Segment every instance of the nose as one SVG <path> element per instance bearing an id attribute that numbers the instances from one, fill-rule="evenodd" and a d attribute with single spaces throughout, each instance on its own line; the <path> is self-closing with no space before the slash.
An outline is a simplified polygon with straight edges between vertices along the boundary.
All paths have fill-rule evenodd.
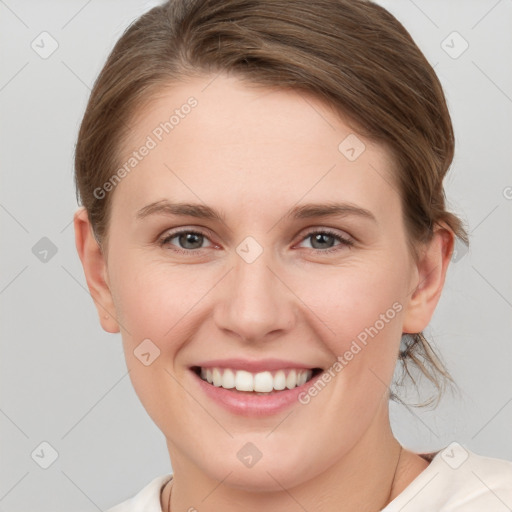
<path id="1" fill-rule="evenodd" d="M 223 281 L 221 296 L 214 311 L 214 320 L 218 328 L 240 338 L 245 342 L 255 343 L 283 335 L 294 326 L 296 319 L 296 298 L 287 285 L 285 277 L 276 262 L 269 257 L 270 250 L 265 250 L 255 261 L 249 262 L 235 252 L 234 257 L 234 267 Z"/>

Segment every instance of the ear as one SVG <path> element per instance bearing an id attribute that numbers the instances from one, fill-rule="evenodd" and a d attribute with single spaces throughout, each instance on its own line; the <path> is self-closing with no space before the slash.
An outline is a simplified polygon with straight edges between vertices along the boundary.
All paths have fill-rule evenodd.
<path id="1" fill-rule="evenodd" d="M 83 267 L 88 287 L 96 307 L 102 327 L 105 331 L 112 333 L 120 332 L 119 326 L 115 316 L 115 308 L 114 303 L 108 282 L 108 278 L 106 262 L 102 251 L 94 236 L 87 212 L 83 206 L 74 215 L 75 242 L 77 251 Z"/>
<path id="2" fill-rule="evenodd" d="M 417 262 L 415 263 L 416 269 L 413 287 L 409 296 L 404 316 L 403 333 L 418 333 L 425 329 L 432 317 L 442 292 L 448 267 L 453 250 L 455 236 L 452 230 L 440 225 L 434 231 L 431 241 L 423 246 Z"/>

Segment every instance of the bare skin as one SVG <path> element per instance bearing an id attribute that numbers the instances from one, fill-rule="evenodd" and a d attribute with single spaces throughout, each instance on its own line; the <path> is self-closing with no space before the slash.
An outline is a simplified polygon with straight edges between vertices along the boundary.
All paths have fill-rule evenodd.
<path id="1" fill-rule="evenodd" d="M 166 89 L 139 113 L 123 147 L 126 160 L 171 113 L 193 95 L 198 104 L 114 188 L 108 242 L 100 251 L 84 209 L 75 214 L 76 246 L 104 330 L 121 333 L 132 384 L 148 414 L 164 434 L 173 470 L 171 510 L 197 509 L 202 512 L 278 510 L 282 511 L 369 512 L 380 510 L 429 465 L 417 454 L 401 449 L 389 426 L 389 390 L 402 333 L 418 333 L 427 326 L 439 300 L 453 246 L 453 233 L 438 226 L 430 243 L 419 247 L 419 260 L 412 258 L 402 217 L 401 199 L 394 184 L 393 161 L 387 149 L 357 134 L 366 149 L 351 162 L 337 147 L 354 129 L 318 99 L 291 91 L 256 88 L 229 76 L 198 77 Z M 288 359 L 326 369 L 349 350 L 353 341 L 368 327 L 379 325 L 378 331 L 309 404 L 298 404 L 280 413 L 252 419 L 232 413 L 204 395 L 189 367 L 199 361 L 228 357 Z M 163 200 L 209 205 L 224 214 L 224 220 L 154 214 L 140 220 L 136 213 L 151 203 Z M 309 203 L 327 204 L 340 201 L 371 213 L 294 219 L 285 215 L 290 209 Z M 133 353 L 144 339 L 151 339 L 161 352 L 151 364 L 145 367 Z M 249 235 L 264 249 L 260 256 L 249 265 L 235 250 Z M 236 454 L 248 441 L 257 446 L 263 457 L 250 469 L 241 464 Z M 203 233 L 195 249 L 189 248 L 176 233 L 178 229 Z M 316 243 L 312 233 L 327 230 L 352 242 L 350 246 L 334 237 Z M 162 509 L 166 511 L 170 485 L 161 494 Z"/>
<path id="2" fill-rule="evenodd" d="M 429 464 L 426 460 L 409 450 L 403 449 L 397 469 L 396 477 L 393 485 L 389 501 L 391 501 L 399 495 L 423 470 L 427 468 Z M 162 488 L 160 500 L 162 512 L 169 512 L 167 509 L 172 487 L 172 480 Z"/>

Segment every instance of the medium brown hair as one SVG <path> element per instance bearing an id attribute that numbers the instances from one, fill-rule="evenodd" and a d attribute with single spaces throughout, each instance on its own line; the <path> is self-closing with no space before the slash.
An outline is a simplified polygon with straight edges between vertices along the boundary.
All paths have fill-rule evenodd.
<path id="1" fill-rule="evenodd" d="M 172 0 L 150 10 L 130 25 L 115 45 L 93 87 L 80 129 L 75 151 L 75 177 L 78 200 L 86 209 L 100 247 L 107 246 L 109 219 L 113 192 L 98 200 L 93 191 L 105 184 L 121 164 L 121 147 L 129 132 L 130 123 L 143 104 L 172 83 L 201 74 L 230 73 L 249 83 L 276 88 L 290 88 L 313 95 L 331 107 L 363 135 L 386 146 L 394 158 L 395 185 L 401 196 L 404 222 L 412 255 L 417 258 L 417 247 L 431 238 L 436 225 L 445 225 L 467 245 L 468 237 L 460 219 L 446 209 L 443 179 L 452 161 L 454 152 L 454 136 L 450 117 L 442 87 L 433 69 L 402 24 L 384 8 L 365 0 Z M 407 361 L 411 362 L 440 390 L 451 377 L 421 332 L 403 339 L 399 358 L 408 374 Z"/>

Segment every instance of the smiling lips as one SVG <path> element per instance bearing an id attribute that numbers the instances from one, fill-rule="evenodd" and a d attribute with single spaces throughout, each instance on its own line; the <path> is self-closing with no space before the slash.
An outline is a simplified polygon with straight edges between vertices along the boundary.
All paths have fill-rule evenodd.
<path id="1" fill-rule="evenodd" d="M 201 378 L 214 386 L 226 389 L 235 389 L 239 391 L 266 393 L 287 389 L 291 389 L 304 384 L 312 378 L 313 374 L 313 369 L 282 369 L 275 371 L 266 371 L 254 373 L 244 370 L 239 370 L 228 368 L 213 367 L 211 368 L 200 368 L 200 374 Z"/>
<path id="2" fill-rule="evenodd" d="M 236 358 L 203 361 L 193 366 L 189 367 L 199 387 L 208 397 L 231 413 L 241 416 L 256 418 L 261 418 L 278 413 L 298 403 L 298 396 L 306 387 L 314 384 L 324 371 L 320 366 L 315 367 L 295 361 L 276 359 L 269 359 L 256 361 Z"/>

